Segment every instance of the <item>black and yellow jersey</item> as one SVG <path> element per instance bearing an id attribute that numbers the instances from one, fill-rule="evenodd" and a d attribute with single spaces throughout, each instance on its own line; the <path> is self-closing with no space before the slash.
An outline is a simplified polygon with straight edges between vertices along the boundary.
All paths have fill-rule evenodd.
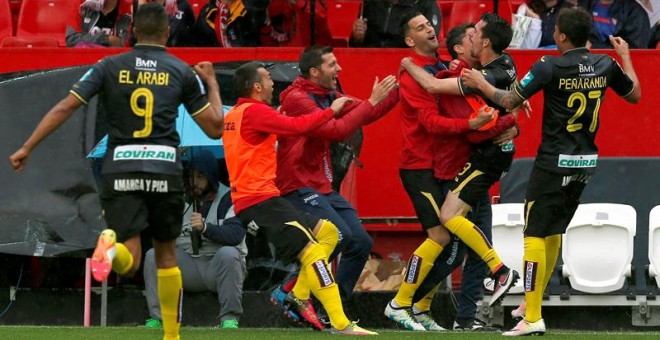
<path id="1" fill-rule="evenodd" d="M 503 146 L 496 145 L 491 141 L 487 141 L 476 146 L 472 159 L 494 170 L 500 171 L 504 171 L 508 170 L 513 159 L 513 155 L 515 151 L 515 147 L 512 141 Z M 504 53 L 483 66 L 480 70 L 488 82 L 496 88 L 504 90 L 510 89 L 517 79 L 517 72 L 514 61 L 509 54 Z M 459 87 L 463 95 L 477 94 L 484 98 L 489 106 L 493 107 L 499 111 L 499 115 L 503 115 L 507 114 L 507 110 L 493 102 L 477 90 L 468 87 L 463 84 L 461 78 L 459 78 Z"/>
<path id="2" fill-rule="evenodd" d="M 108 150 L 104 159 L 103 173 L 140 172 L 175 174 L 182 169 L 176 148 L 179 144 L 179 136 L 175 126 L 179 106 L 182 102 L 188 112 L 193 116 L 207 108 L 209 104 L 203 83 L 191 68 L 182 61 L 166 52 L 164 47 L 160 46 L 138 44 L 131 51 L 114 56 L 107 57 L 97 63 L 74 85 L 70 92 L 85 104 L 95 95 L 99 93 L 99 100 L 107 112 L 107 122 L 109 126 Z"/>
<path id="3" fill-rule="evenodd" d="M 598 149 L 594 142 L 599 126 L 599 113 L 602 107 L 606 89 L 610 87 L 620 96 L 629 95 L 634 89 L 634 84 L 614 59 L 608 55 L 592 54 L 585 48 L 576 48 L 567 51 L 561 56 L 544 56 L 533 65 L 531 69 L 514 87 L 515 92 L 523 99 L 527 99 L 542 89 L 544 93 L 544 108 L 542 126 L 542 139 L 537 155 L 535 164 L 548 171 L 563 174 L 593 173 L 597 164 L 598 156 Z"/>

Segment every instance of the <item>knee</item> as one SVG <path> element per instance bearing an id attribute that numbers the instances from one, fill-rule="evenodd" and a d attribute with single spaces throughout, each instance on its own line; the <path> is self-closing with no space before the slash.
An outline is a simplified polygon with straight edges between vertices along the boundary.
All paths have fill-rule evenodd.
<path id="1" fill-rule="evenodd" d="M 240 254 L 237 248 L 229 246 L 224 246 L 219 248 L 216 252 L 216 257 L 218 258 L 219 262 L 226 264 L 232 263 L 240 261 Z"/>
<path id="2" fill-rule="evenodd" d="M 335 224 L 328 220 L 323 219 L 321 223 L 321 227 L 316 235 L 318 241 L 324 244 L 331 245 L 334 249 L 339 241 L 339 231 Z"/>
<path id="3" fill-rule="evenodd" d="M 443 247 L 445 247 L 449 244 L 451 240 L 451 236 L 445 227 L 439 226 L 435 227 L 434 227 L 427 230 L 428 237 L 433 241 Z"/>

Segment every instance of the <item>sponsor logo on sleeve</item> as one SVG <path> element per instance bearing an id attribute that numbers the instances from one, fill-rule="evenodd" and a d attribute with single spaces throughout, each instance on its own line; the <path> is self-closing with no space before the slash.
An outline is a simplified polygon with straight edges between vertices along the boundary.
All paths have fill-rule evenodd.
<path id="1" fill-rule="evenodd" d="M 525 87 L 534 79 L 534 75 L 530 72 L 528 72 L 523 78 L 520 82 L 520 86 L 524 88 Z"/>

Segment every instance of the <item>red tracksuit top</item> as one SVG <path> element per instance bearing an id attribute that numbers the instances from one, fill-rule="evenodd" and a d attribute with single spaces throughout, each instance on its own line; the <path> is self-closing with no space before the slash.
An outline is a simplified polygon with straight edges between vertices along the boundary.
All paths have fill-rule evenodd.
<path id="1" fill-rule="evenodd" d="M 286 194 L 304 187 L 310 187 L 325 195 L 333 191 L 331 185 L 333 175 L 329 150 L 330 142 L 343 140 L 349 137 L 361 126 L 373 122 L 382 117 L 396 105 L 399 99 L 398 91 L 393 90 L 388 97 L 375 107 L 367 100 L 362 101 L 354 98 L 354 102 L 346 105 L 343 112 L 347 113 L 341 118 L 329 121 L 321 126 L 305 134 L 293 136 L 278 136 L 277 167 L 276 183 L 282 194 Z M 281 111 L 288 116 L 295 117 L 313 114 L 319 111 L 328 111 L 334 97 L 340 97 L 345 96 L 337 91 L 332 91 L 299 76 L 287 89 L 280 94 Z"/>

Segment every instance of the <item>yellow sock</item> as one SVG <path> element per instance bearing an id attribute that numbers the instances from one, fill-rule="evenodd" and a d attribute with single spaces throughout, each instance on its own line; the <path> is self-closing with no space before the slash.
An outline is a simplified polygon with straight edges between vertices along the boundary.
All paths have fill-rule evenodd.
<path id="1" fill-rule="evenodd" d="M 301 276 L 299 276 L 298 282 L 305 281 L 304 283 L 322 304 L 328 314 L 331 323 L 334 328 L 341 330 L 345 329 L 350 323 L 343 310 L 338 288 L 331 273 L 328 269 L 327 261 L 322 246 L 316 244 L 312 244 L 303 252 L 301 260 Z"/>
<path id="2" fill-rule="evenodd" d="M 440 284 L 438 284 L 431 289 L 422 299 L 414 304 L 414 307 L 420 312 L 426 312 L 430 311 L 432 301 L 434 297 L 434 296 L 439 289 L 440 288 Z"/>
<path id="3" fill-rule="evenodd" d="M 330 257 L 336 246 L 338 242 L 339 236 L 338 230 L 334 224 L 328 220 L 323 219 L 320 227 L 315 237 L 318 242 L 321 247 L 322 245 L 326 257 Z"/>
<path id="4" fill-rule="evenodd" d="M 302 271 L 302 266 L 296 282 L 292 289 L 293 295 L 302 300 L 308 300 L 310 297 L 310 288 L 307 281 L 306 271 Z"/>
<path id="5" fill-rule="evenodd" d="M 125 245 L 121 243 L 116 243 L 117 252 L 112 262 L 112 269 L 117 273 L 121 275 L 125 274 L 131 270 L 133 263 L 133 256 Z"/>
<path id="6" fill-rule="evenodd" d="M 408 262 L 406 271 L 400 288 L 395 296 L 394 301 L 401 307 L 408 307 L 412 305 L 412 300 L 416 291 L 424 280 L 424 279 L 432 268 L 435 260 L 442 251 L 443 247 L 432 240 L 427 238 L 415 251 Z"/>
<path id="7" fill-rule="evenodd" d="M 555 267 L 558 258 L 561 245 L 561 233 L 556 235 L 549 236 L 544 239 L 545 243 L 546 266 L 544 278 L 544 284 L 543 286 L 544 292 L 547 287 Z"/>
<path id="8" fill-rule="evenodd" d="M 532 322 L 538 321 L 541 317 L 541 307 L 543 295 L 545 279 L 546 264 L 545 243 L 544 238 L 532 237 L 524 237 L 524 281 L 525 297 L 526 305 L 525 320 Z"/>
<path id="9" fill-rule="evenodd" d="M 182 293 L 183 295 L 181 273 L 178 267 L 163 269 L 158 269 L 157 273 L 158 279 L 158 295 L 160 304 L 163 328 L 164 330 L 164 340 L 179 339 L 179 333 L 181 317 Z"/>
<path id="10" fill-rule="evenodd" d="M 445 227 L 452 233 L 456 235 L 467 245 L 480 256 L 489 267 L 491 272 L 494 273 L 503 265 L 501 260 L 479 228 L 463 216 L 456 216 L 445 222 Z"/>

